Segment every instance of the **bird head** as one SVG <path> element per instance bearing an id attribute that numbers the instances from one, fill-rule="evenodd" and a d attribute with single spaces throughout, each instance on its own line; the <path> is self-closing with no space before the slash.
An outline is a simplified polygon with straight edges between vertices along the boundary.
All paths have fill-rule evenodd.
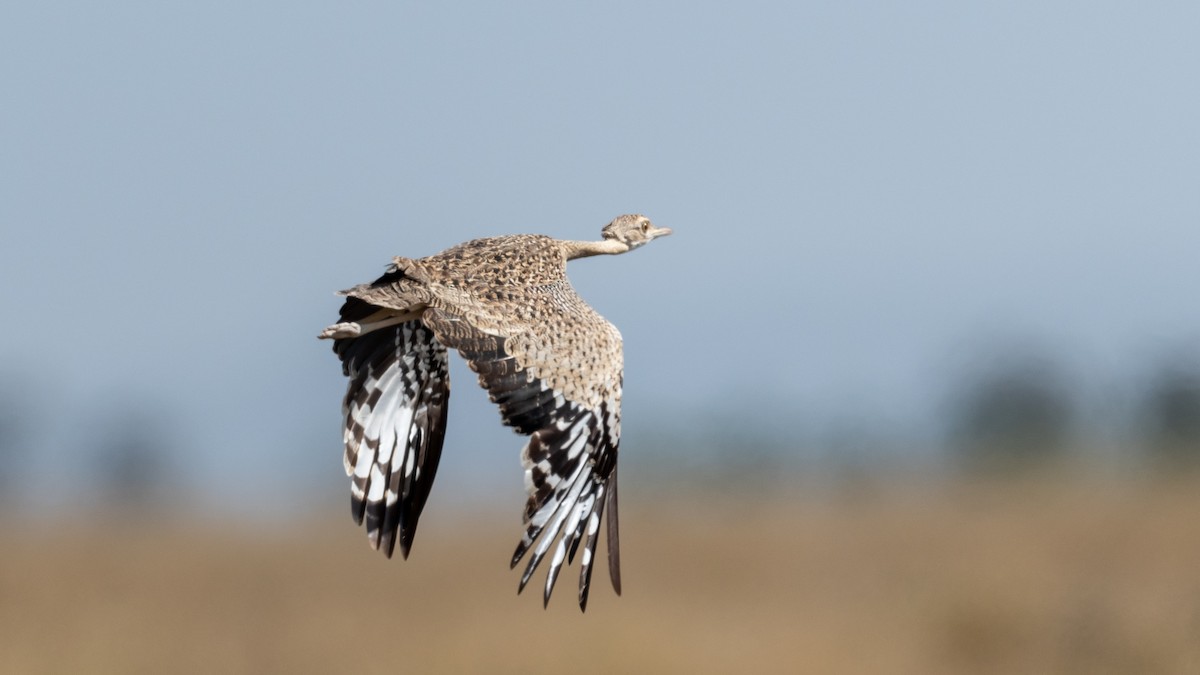
<path id="1" fill-rule="evenodd" d="M 602 229 L 602 235 L 604 239 L 618 241 L 627 245 L 630 250 L 641 246 L 656 238 L 672 234 L 672 229 L 655 227 L 647 217 L 637 214 L 621 215 Z"/>

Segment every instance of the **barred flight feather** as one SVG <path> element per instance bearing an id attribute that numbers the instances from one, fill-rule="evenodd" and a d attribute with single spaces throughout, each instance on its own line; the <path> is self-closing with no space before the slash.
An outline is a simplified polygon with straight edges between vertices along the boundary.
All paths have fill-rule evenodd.
<path id="1" fill-rule="evenodd" d="M 336 340 L 335 346 L 350 382 L 343 404 L 345 454 L 343 463 L 352 483 L 352 514 L 357 524 L 365 523 L 370 544 L 390 557 L 398 541 L 403 556 L 407 558 L 421 513 L 434 479 L 442 449 L 448 405 L 449 385 L 447 351 L 419 321 L 409 321 L 356 338 Z"/>

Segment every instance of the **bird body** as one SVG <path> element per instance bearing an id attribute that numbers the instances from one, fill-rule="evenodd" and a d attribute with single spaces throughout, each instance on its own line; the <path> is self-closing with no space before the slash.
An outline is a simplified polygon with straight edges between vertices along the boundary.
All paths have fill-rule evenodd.
<path id="1" fill-rule="evenodd" d="M 353 516 L 366 524 L 369 542 L 390 556 L 398 541 L 406 558 L 440 458 L 449 396 L 447 347 L 459 351 L 500 409 L 503 422 L 531 438 L 521 453 L 529 495 L 524 516 L 526 531 L 511 560 L 514 567 L 532 549 L 519 589 L 523 589 L 544 556 L 552 554 L 543 599 L 547 603 L 563 561 L 571 562 L 582 542 L 579 601 L 585 609 L 600 522 L 607 515 L 608 561 L 613 587 L 620 593 L 616 474 L 623 367 L 621 334 L 578 296 L 566 276 L 567 260 L 594 255 L 624 253 L 672 231 L 655 227 L 641 215 L 620 216 L 604 228 L 602 242 L 561 241 L 541 235 L 516 235 L 472 240 L 420 260 L 396 257 L 381 278 L 340 293 L 346 297 L 339 320 L 319 336 L 331 339 L 350 382 L 343 405 L 346 473 L 351 476 Z"/>

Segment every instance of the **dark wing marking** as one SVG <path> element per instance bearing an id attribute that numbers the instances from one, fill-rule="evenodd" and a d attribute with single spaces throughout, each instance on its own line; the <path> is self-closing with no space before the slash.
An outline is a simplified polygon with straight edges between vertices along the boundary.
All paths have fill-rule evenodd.
<path id="1" fill-rule="evenodd" d="M 444 310 L 430 308 L 422 317 L 441 343 L 459 350 L 499 408 L 505 423 L 531 438 L 522 451 L 526 487 L 530 495 L 524 510 L 525 532 L 511 559 L 514 568 L 532 548 L 532 554 L 520 580 L 519 591 L 523 589 L 545 556 L 553 549 L 542 600 L 547 605 L 564 560 L 570 565 L 581 543 L 585 544 L 580 567 L 579 605 L 585 610 L 600 523 L 607 506 L 610 518 L 608 535 L 610 571 L 616 590 L 620 588 L 617 551 L 616 500 L 608 501 L 619 447 L 619 411 L 606 402 L 590 408 L 564 397 L 518 364 L 505 350 L 506 337 L 480 332 L 465 320 Z"/>
<path id="2" fill-rule="evenodd" d="M 621 594 L 618 508 L 618 490 L 617 469 L 615 462 L 609 481 L 608 495 L 605 500 L 605 515 L 607 519 L 607 530 L 606 535 L 608 546 L 608 563 L 611 583 L 617 595 Z"/>
<path id="3" fill-rule="evenodd" d="M 398 538 L 402 555 L 407 558 L 419 519 L 434 480 L 443 444 L 449 396 L 448 354 L 430 330 L 417 321 L 410 321 L 353 338 L 335 340 L 334 348 L 350 381 L 343 404 L 345 453 L 344 466 L 352 482 L 352 515 L 359 525 L 365 520 L 370 544 L 391 557 Z M 351 296 L 342 308 L 342 321 L 358 320 L 379 308 Z"/>

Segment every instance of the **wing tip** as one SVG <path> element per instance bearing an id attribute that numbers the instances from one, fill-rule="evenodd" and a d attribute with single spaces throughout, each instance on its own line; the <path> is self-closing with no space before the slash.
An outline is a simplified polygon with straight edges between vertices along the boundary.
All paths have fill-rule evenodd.
<path id="1" fill-rule="evenodd" d="M 617 467 L 614 463 L 609 480 L 609 488 L 605 496 L 605 502 L 603 511 L 606 522 L 606 536 L 608 564 L 610 580 L 617 596 L 621 596 L 622 586 L 621 582 L 619 532 Z"/>
<path id="2" fill-rule="evenodd" d="M 400 548 L 402 559 L 407 560 L 409 556 L 415 535 L 415 524 L 410 527 L 401 527 L 399 539 Z"/>

